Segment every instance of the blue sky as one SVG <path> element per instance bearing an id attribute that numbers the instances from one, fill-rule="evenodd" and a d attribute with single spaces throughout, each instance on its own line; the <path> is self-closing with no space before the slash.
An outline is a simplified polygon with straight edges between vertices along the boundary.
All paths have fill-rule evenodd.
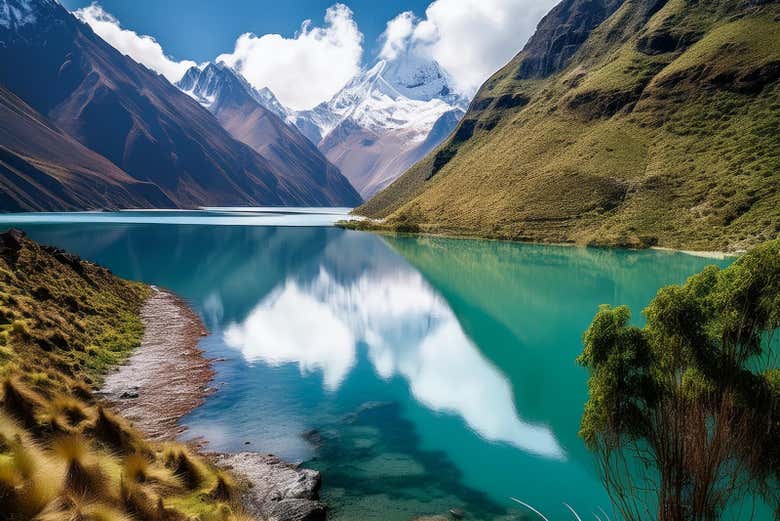
<path id="1" fill-rule="evenodd" d="M 255 88 L 269 87 L 287 107 L 298 110 L 311 108 L 333 96 L 364 67 L 370 66 L 378 59 L 405 60 L 404 74 L 411 74 L 425 63 L 435 60 L 450 77 L 450 87 L 466 97 L 471 97 L 485 80 L 520 51 L 540 20 L 558 0 L 340 0 L 192 0 L 80 0 L 60 0 L 100 36 L 120 51 L 175 82 L 191 67 L 207 61 L 219 61 L 237 69 Z"/>
<path id="2" fill-rule="evenodd" d="M 189 59 L 199 62 L 211 60 L 218 55 L 232 51 L 236 38 L 247 31 L 257 34 L 277 33 L 290 37 L 299 30 L 302 22 L 310 18 L 316 26 L 321 24 L 326 9 L 334 4 L 335 0 L 150 0 L 99 0 L 100 6 L 118 18 L 126 28 L 155 37 L 167 53 L 178 59 Z M 365 38 L 364 62 L 370 62 L 378 51 L 377 41 L 388 21 L 403 12 L 411 10 L 421 17 L 431 0 L 349 0 L 344 3 L 352 9 L 356 21 Z M 71 10 L 90 5 L 93 0 L 61 0 L 64 6 Z"/>

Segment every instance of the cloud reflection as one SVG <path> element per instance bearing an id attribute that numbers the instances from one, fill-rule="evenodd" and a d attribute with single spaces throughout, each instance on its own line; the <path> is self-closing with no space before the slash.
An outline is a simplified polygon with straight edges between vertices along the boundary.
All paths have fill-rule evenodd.
<path id="1" fill-rule="evenodd" d="M 305 285 L 291 279 L 259 303 L 242 323 L 229 325 L 224 334 L 227 345 L 240 350 L 248 361 L 260 361 L 273 365 L 296 363 L 303 374 L 321 370 L 326 390 L 336 391 L 356 363 L 358 345 L 367 345 L 368 357 L 379 376 L 385 379 L 400 376 L 407 380 L 416 400 L 434 411 L 457 414 L 476 432 L 490 441 L 508 443 L 528 452 L 552 458 L 564 458 L 564 453 L 551 431 L 546 427 L 532 425 L 521 420 L 515 408 L 511 386 L 505 376 L 485 358 L 464 333 L 453 313 L 442 299 L 436 295 L 418 273 L 365 274 L 352 283 L 340 283 L 322 269 L 312 282 Z"/>

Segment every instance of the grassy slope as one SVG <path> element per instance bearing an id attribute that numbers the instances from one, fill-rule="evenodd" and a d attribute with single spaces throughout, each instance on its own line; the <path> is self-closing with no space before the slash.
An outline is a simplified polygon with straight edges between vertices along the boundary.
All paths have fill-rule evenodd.
<path id="1" fill-rule="evenodd" d="M 123 420 L 102 408 L 92 395 L 92 386 L 98 383 L 109 367 L 124 360 L 140 342 L 144 330 L 138 314 L 150 288 L 114 277 L 108 270 L 53 249 L 42 247 L 18 234 L 0 234 L 0 512 L 18 520 L 63 521 L 77 519 L 88 521 L 158 521 L 197 519 L 205 521 L 226 521 L 234 519 L 234 490 L 228 479 L 212 469 L 208 464 L 182 446 L 149 444 Z"/>
<path id="2" fill-rule="evenodd" d="M 517 80 L 517 73 L 524 58 L 523 52 L 482 87 L 460 127 L 449 140 L 382 193 L 358 209 L 356 213 L 387 220 L 388 226 L 420 227 L 423 231 L 527 240 L 643 246 L 656 243 L 662 246 L 726 250 L 741 249 L 776 236 L 780 229 L 780 7 L 777 3 L 747 9 L 741 0 L 710 0 L 703 2 L 670 0 L 648 20 L 642 19 L 642 0 L 627 1 L 615 14 L 596 29 L 563 71 L 547 79 Z"/>

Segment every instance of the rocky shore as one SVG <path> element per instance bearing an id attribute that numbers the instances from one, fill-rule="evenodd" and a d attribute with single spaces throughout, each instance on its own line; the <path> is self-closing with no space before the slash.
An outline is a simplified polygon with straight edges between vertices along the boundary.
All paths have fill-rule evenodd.
<path id="1" fill-rule="evenodd" d="M 173 440 L 185 431 L 179 420 L 201 404 L 211 390 L 209 386 L 214 374 L 211 364 L 198 347 L 198 340 L 208 332 L 199 318 L 183 300 L 169 292 L 153 287 L 153 293 L 144 304 L 141 314 L 145 329 L 141 344 L 128 361 L 107 377 L 101 391 L 103 398 L 114 408 L 151 439 L 157 441 Z M 245 487 L 244 502 L 248 514 L 272 521 L 321 521 L 326 519 L 326 507 L 319 500 L 320 476 L 318 472 L 287 463 L 274 456 L 248 452 L 235 454 L 207 454 L 217 466 L 230 472 Z"/>
<path id="2" fill-rule="evenodd" d="M 319 471 L 303 469 L 285 462 L 274 456 L 248 452 L 234 454 L 214 454 L 214 460 L 217 465 L 246 481 L 245 503 L 248 513 L 262 519 L 284 521 L 320 521 L 326 519 L 326 507 L 319 500 L 318 494 L 321 482 Z"/>
<path id="3" fill-rule="evenodd" d="M 108 375 L 101 390 L 101 394 L 110 405 L 128 419 L 152 441 L 173 440 L 185 430 L 178 422 L 185 415 L 202 404 L 209 391 L 207 387 L 214 375 L 211 365 L 197 346 L 200 338 L 208 333 L 198 317 L 183 300 L 168 292 L 153 287 L 153 293 L 146 301 L 141 311 L 141 318 L 144 324 L 144 333 L 140 347 L 135 350 L 127 363 Z"/>

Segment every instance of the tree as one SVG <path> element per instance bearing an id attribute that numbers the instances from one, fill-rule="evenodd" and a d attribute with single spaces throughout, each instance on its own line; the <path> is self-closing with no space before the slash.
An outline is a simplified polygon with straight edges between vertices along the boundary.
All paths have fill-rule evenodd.
<path id="1" fill-rule="evenodd" d="M 774 333 L 780 326 L 780 241 L 771 242 L 750 252 L 725 269 L 709 267 L 680 286 L 663 287 L 644 312 L 647 320 L 643 328 L 631 326 L 629 308 L 602 306 L 584 336 L 584 349 L 577 362 L 589 369 L 589 399 L 585 406 L 580 433 L 589 449 L 597 454 L 602 476 L 615 505 L 627 521 L 656 518 L 662 521 L 707 521 L 719 519 L 730 502 L 760 493 L 780 511 L 780 374 L 776 358 L 780 352 Z"/>

